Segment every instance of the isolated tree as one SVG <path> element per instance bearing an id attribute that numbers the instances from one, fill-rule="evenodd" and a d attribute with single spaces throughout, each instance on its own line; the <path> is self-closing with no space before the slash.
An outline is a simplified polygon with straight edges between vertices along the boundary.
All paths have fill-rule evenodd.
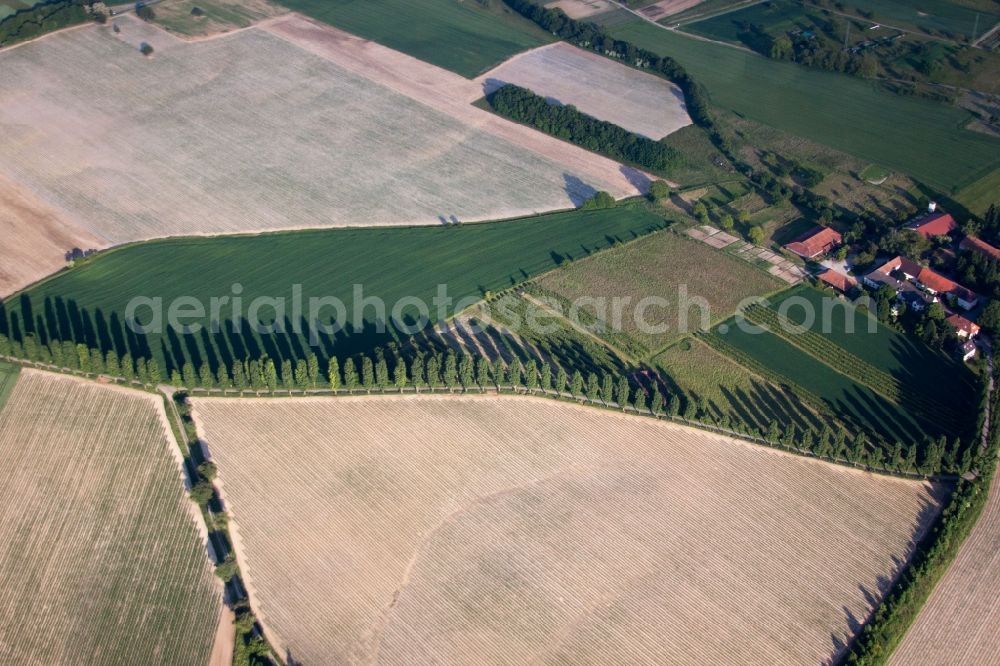
<path id="1" fill-rule="evenodd" d="M 204 461 L 197 466 L 198 473 L 201 477 L 210 481 L 215 479 L 217 475 L 217 466 L 212 461 Z"/>
<path id="2" fill-rule="evenodd" d="M 592 400 L 597 400 L 600 396 L 600 385 L 598 377 L 596 373 L 592 372 L 588 374 L 586 393 L 587 397 Z"/>
<path id="3" fill-rule="evenodd" d="M 497 356 L 494 360 L 493 365 L 493 380 L 498 387 L 504 382 L 504 364 L 501 357 Z"/>
<path id="4" fill-rule="evenodd" d="M 750 242 L 756 245 L 763 245 L 765 238 L 765 231 L 759 226 L 752 226 L 748 232 L 748 238 Z"/>
<path id="5" fill-rule="evenodd" d="M 198 386 L 198 376 L 193 365 L 190 361 L 186 361 L 182 367 L 181 373 L 183 385 L 190 388 Z"/>
<path id="6" fill-rule="evenodd" d="M 612 376 L 609 374 L 605 374 L 602 379 L 601 390 L 601 400 L 607 404 L 612 402 L 614 397 L 614 385 Z"/>
<path id="7" fill-rule="evenodd" d="M 280 382 L 281 386 L 287 389 L 291 389 L 295 387 L 295 380 L 292 360 L 283 360 L 280 364 L 281 369 L 280 374 L 281 377 Z"/>
<path id="8" fill-rule="evenodd" d="M 473 358 L 467 354 L 462 354 L 459 364 L 458 372 L 460 382 L 464 387 L 468 388 L 475 384 L 475 364 Z"/>
<path id="9" fill-rule="evenodd" d="M 645 390 L 641 387 L 636 390 L 634 400 L 634 406 L 638 411 L 643 412 L 647 410 L 647 396 Z"/>
<path id="10" fill-rule="evenodd" d="M 148 56 L 152 55 L 154 51 L 154 47 L 147 42 L 143 42 L 140 46 L 140 51 L 144 56 Z"/>
<path id="11" fill-rule="evenodd" d="M 671 195 L 671 189 L 665 180 L 654 180 L 649 186 L 648 193 L 650 198 L 654 201 L 660 201 L 669 198 Z"/>
<path id="12" fill-rule="evenodd" d="M 572 395 L 577 396 L 583 395 L 584 380 L 580 371 L 578 370 L 573 372 L 570 388 Z"/>
<path id="13" fill-rule="evenodd" d="M 731 232 L 735 227 L 735 222 L 733 216 L 729 214 L 725 214 L 720 217 L 719 222 L 721 228 L 727 232 Z"/>
<path id="14" fill-rule="evenodd" d="M 522 369 L 518 359 L 513 359 L 508 369 L 509 379 L 511 385 L 516 388 L 522 384 Z"/>
<path id="15" fill-rule="evenodd" d="M 202 507 L 206 507 L 212 499 L 214 495 L 214 488 L 211 482 L 207 480 L 201 480 L 194 485 L 190 492 L 192 500 Z"/>
<path id="16" fill-rule="evenodd" d="M 341 380 L 339 362 L 336 356 L 332 356 L 329 360 L 327 377 L 329 386 L 332 390 L 336 390 L 340 388 L 342 383 Z"/>
<path id="17" fill-rule="evenodd" d="M 233 362 L 231 370 L 233 387 L 241 390 L 246 388 L 248 383 L 243 361 L 238 360 Z"/>
<path id="18" fill-rule="evenodd" d="M 613 207 L 616 203 L 614 197 L 609 193 L 605 191 L 598 191 L 591 197 L 585 201 L 583 203 L 580 208 L 584 210 L 599 209 L 605 209 Z"/>

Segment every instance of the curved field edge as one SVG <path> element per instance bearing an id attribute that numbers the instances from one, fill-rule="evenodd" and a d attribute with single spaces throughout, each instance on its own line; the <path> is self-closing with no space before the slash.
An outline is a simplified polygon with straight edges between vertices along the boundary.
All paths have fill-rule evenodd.
<path id="1" fill-rule="evenodd" d="M 221 609 L 221 586 L 211 571 L 205 549 L 207 533 L 183 491 L 183 473 L 161 400 L 148 393 L 25 368 L 7 405 L 0 414 L 0 444 L 12 476 L 1 492 L 5 506 L 15 496 L 17 510 L 7 510 L 0 524 L 5 536 L 0 553 L 0 573 L 4 598 L 2 654 L 16 662 L 27 655 L 49 663 L 136 663 L 203 664 L 210 652 Z"/>
<path id="2" fill-rule="evenodd" d="M 379 296 L 390 306 L 407 296 L 420 296 L 428 305 L 442 284 L 456 303 L 481 299 L 487 291 L 504 289 L 568 261 L 664 228 L 668 221 L 641 201 L 630 201 L 611 209 L 591 211 L 576 210 L 491 223 L 385 229 L 343 229 L 149 241 L 101 253 L 4 301 L 0 314 L 0 334 L 10 335 L 14 321 L 35 321 L 34 313 L 52 312 L 43 325 L 49 339 L 70 340 L 139 357 L 157 357 L 164 369 L 179 369 L 192 352 L 173 344 L 165 333 L 134 336 L 124 325 L 128 302 L 135 297 L 161 298 L 166 306 L 179 296 L 193 296 L 205 303 L 207 324 L 210 298 L 231 296 L 236 282 L 251 299 L 263 295 L 292 299 L 294 285 L 300 285 L 304 305 L 312 297 L 337 297 L 348 305 L 348 315 L 353 317 L 354 285 L 361 285 L 364 296 Z M 393 333 L 378 334 L 370 309 L 357 324 L 363 331 L 322 337 L 321 341 L 334 343 L 333 354 L 343 357 L 377 341 L 389 339 Z M 201 357 L 231 363 L 224 350 L 243 348 L 258 336 L 233 336 L 227 308 L 221 334 L 206 342 L 195 336 Z M 309 336 L 271 336 L 272 338 L 294 338 L 306 348 Z M 323 357 L 332 351 L 323 344 L 314 350 Z M 328 308 L 319 314 L 325 323 L 334 311 Z"/>
<path id="3" fill-rule="evenodd" d="M 408 510 L 392 499 L 405 499 L 412 490 L 413 477 L 423 480 L 420 483 L 440 484 L 436 476 L 425 478 L 420 467 L 407 467 L 406 476 L 399 476 L 394 468 L 400 459 L 418 456 L 428 437 L 435 441 L 454 439 L 446 444 L 448 451 L 461 450 L 465 446 L 476 450 L 468 454 L 470 460 L 445 462 L 449 454 L 446 450 L 444 459 L 430 457 L 438 461 L 434 469 L 447 470 L 454 467 L 473 471 L 462 471 L 463 478 L 467 474 L 473 477 L 479 474 L 478 467 L 489 470 L 489 474 L 503 474 L 501 463 L 512 449 L 518 456 L 524 452 L 516 449 L 524 438 L 532 441 L 531 445 L 553 455 L 573 456 L 574 464 L 583 468 L 574 471 L 560 470 L 558 465 L 523 471 L 526 476 L 512 486 L 501 484 L 489 492 L 473 492 L 464 486 L 445 488 L 442 492 L 458 501 L 459 497 L 470 501 L 479 496 L 476 505 L 487 510 L 492 505 L 485 497 L 519 497 L 522 492 L 543 492 L 547 486 L 547 481 L 541 487 L 531 482 L 531 479 L 552 481 L 560 488 L 597 483 L 594 489 L 597 494 L 586 494 L 598 506 L 603 500 L 599 487 L 605 490 L 616 487 L 612 479 L 631 479 L 625 486 L 640 494 L 629 500 L 641 504 L 648 499 L 642 491 L 633 490 L 635 469 L 603 468 L 595 462 L 600 456 L 593 451 L 609 444 L 590 441 L 585 453 L 562 451 L 577 444 L 568 444 L 564 439 L 566 430 L 586 429 L 581 439 L 600 440 L 602 436 L 591 431 L 614 428 L 615 437 L 621 437 L 620 430 L 637 429 L 660 433 L 657 447 L 665 445 L 662 434 L 667 433 L 669 437 L 694 437 L 698 443 L 687 446 L 681 455 L 656 456 L 646 463 L 657 469 L 660 464 L 698 467 L 698 462 L 692 463 L 689 458 L 707 462 L 710 460 L 727 468 L 731 461 L 718 459 L 736 455 L 737 458 L 749 456 L 760 463 L 758 471 L 746 475 L 745 460 L 740 462 L 742 472 L 732 474 L 740 478 L 755 477 L 756 487 L 769 487 L 759 483 L 759 473 L 774 473 L 775 468 L 782 470 L 789 466 L 796 470 L 794 476 L 797 479 L 806 474 L 824 492 L 834 493 L 839 499 L 843 482 L 859 484 L 877 495 L 876 488 L 908 488 L 924 497 L 930 503 L 922 504 L 919 518 L 909 517 L 917 522 L 913 533 L 906 531 L 906 537 L 900 542 L 902 550 L 893 552 L 898 562 L 904 562 L 914 539 L 920 539 L 925 523 L 936 514 L 938 500 L 922 493 L 930 492 L 932 485 L 879 477 L 800 458 L 677 426 L 572 405 L 563 405 L 542 398 L 427 396 L 330 398 L 299 398 L 294 400 L 249 400 L 239 398 L 194 398 L 194 420 L 202 437 L 212 452 L 213 458 L 218 463 L 227 504 L 233 513 L 233 522 L 240 525 L 240 544 L 237 551 L 243 570 L 252 573 L 254 594 L 251 595 L 262 608 L 254 610 L 263 615 L 269 627 L 269 638 L 276 632 L 281 638 L 275 643 L 292 646 L 292 657 L 309 659 L 310 654 L 331 654 L 329 642 L 318 653 L 314 644 L 312 647 L 301 645 L 296 639 L 288 640 L 289 617 L 296 617 L 271 601 L 276 589 L 285 589 L 291 584 L 296 590 L 289 590 L 289 595 L 312 594 L 303 589 L 301 580 L 294 580 L 299 575 L 308 578 L 310 586 L 342 573 L 341 567 L 351 569 L 351 563 L 366 559 L 363 553 L 354 553 L 349 557 L 346 554 L 322 557 L 331 547 L 328 544 L 359 543 L 358 538 L 349 531 L 339 536 L 323 533 L 322 517 L 318 518 L 297 503 L 294 516 L 272 516 L 274 520 L 264 521 L 273 525 L 287 525 L 290 519 L 293 534 L 273 538 L 284 541 L 298 538 L 319 569 L 287 575 L 279 574 L 277 583 L 273 578 L 275 573 L 265 562 L 289 561 L 288 567 L 294 567 L 288 559 L 296 557 L 289 553 L 277 554 L 270 550 L 263 554 L 261 550 L 260 504 L 246 495 L 246 483 L 256 484 L 256 496 L 265 498 L 269 507 L 280 507 L 283 504 L 275 495 L 284 489 L 297 497 L 309 497 L 306 507 L 314 505 L 327 517 L 341 510 L 348 513 L 354 511 L 355 492 L 364 494 L 372 506 L 386 508 L 360 517 L 353 514 L 356 525 L 363 525 L 377 535 L 392 517 Z M 386 656 L 386 663 L 393 663 L 395 659 L 413 658 L 414 653 L 394 642 L 399 636 L 394 635 L 391 620 L 384 615 L 381 623 L 389 638 L 377 631 L 378 638 L 370 636 L 347 642 L 354 647 L 340 654 L 353 654 L 356 657 L 377 645 L 381 656 Z M 865 609 L 854 608 L 844 620 L 843 612 L 838 608 L 836 623 L 844 622 L 845 627 L 855 620 L 863 620 L 871 609 L 870 606 L 897 573 L 887 555 L 882 564 L 890 568 L 882 572 L 878 582 L 869 582 L 867 586 L 855 580 L 849 586 L 851 594 L 859 594 L 858 584 L 867 593 L 860 596 L 862 604 L 869 604 Z M 827 658 L 833 653 L 841 653 L 849 637 L 846 633 L 830 647 L 830 633 L 828 626 L 817 634 L 814 630 L 813 642 L 822 637 L 822 641 L 814 642 L 811 647 L 790 648 L 792 651 L 805 649 L 810 658 Z M 508 413 L 499 430 L 491 425 L 483 425 L 483 419 L 457 411 L 448 406 L 460 405 L 465 409 L 512 409 L 520 415 L 514 418 Z M 392 404 L 419 405 L 419 427 L 406 429 L 408 434 L 402 438 L 402 432 L 396 432 L 401 427 L 399 414 L 379 413 L 377 410 L 394 410 Z M 446 576 L 438 581 L 446 590 L 454 590 L 453 584 L 460 584 L 447 579 L 447 571 L 428 571 L 420 565 L 407 567 L 408 585 L 413 586 L 413 580 L 430 580 L 436 576 Z M 391 580 L 382 584 L 384 604 L 391 599 L 389 616 L 404 609 L 412 602 L 406 593 L 398 590 L 391 595 Z M 684 483 L 684 494 L 696 497 L 708 492 L 734 492 L 729 484 Z M 392 550 L 400 535 L 427 534 L 426 529 L 418 529 L 415 524 L 396 525 L 385 538 L 385 549 Z M 636 516 L 623 516 L 613 512 L 602 516 L 597 522 L 607 527 L 609 541 L 615 541 L 616 534 L 613 534 L 620 524 L 626 524 Z M 523 427 L 525 413 L 540 408 L 547 416 L 543 423 L 538 423 L 536 418 L 528 418 L 532 435 L 528 437 L 519 437 L 518 428 Z M 735 569 L 710 561 L 699 566 L 713 570 L 718 577 L 740 577 Z M 780 651 L 786 648 L 774 647 L 767 641 L 756 643 L 753 649 L 764 651 L 757 654 L 769 654 L 772 657 L 782 653 L 786 659 L 790 653 Z M 341 593 L 345 598 L 366 599 L 370 597 L 356 590 L 346 590 L 339 587 L 329 594 L 327 603 Z M 333 513 L 324 512 L 322 490 L 324 487 L 339 496 L 337 504 L 331 507 Z M 784 520 L 777 523 L 767 522 L 768 529 L 799 529 L 795 526 L 804 521 Z M 367 622 L 348 621 L 341 612 L 336 623 L 339 635 L 344 626 L 364 626 Z M 445 524 L 450 526 L 433 528 L 431 535 L 454 529 L 461 531 L 463 523 L 454 524 L 450 519 Z M 837 585 L 838 576 L 830 571 L 820 574 L 823 584 Z M 330 456 L 351 456 L 346 467 L 330 464 Z M 535 586 L 529 586 L 528 601 L 507 599 L 516 606 L 518 603 L 535 603 Z M 689 545 L 694 552 L 702 552 L 707 546 L 692 535 L 693 541 Z M 377 413 L 369 414 L 373 418 L 355 419 L 358 415 L 349 412 L 374 409 Z M 436 648 L 415 652 L 419 658 L 434 658 Z M 400 562 L 410 559 L 413 549 L 402 547 L 399 554 Z M 745 515 L 728 515 L 726 517 L 741 525 L 749 519 Z M 483 631 L 493 631 L 497 628 L 476 625 L 478 628 L 470 630 L 474 636 Z M 792 500 L 787 503 L 806 511 L 818 521 L 812 510 Z M 319 459 L 307 461 L 296 456 L 303 450 Z M 424 599 L 439 599 L 449 596 L 444 592 L 421 596 Z M 353 571 L 351 580 L 364 578 L 372 572 Z M 715 583 L 686 581 L 683 585 L 712 586 Z M 870 549 L 875 533 L 861 537 Z M 443 519 L 455 510 L 438 507 L 444 514 L 434 513 Z M 687 654 L 690 657 L 694 652 L 688 653 L 686 648 L 674 646 L 678 651 L 674 656 Z M 882 500 L 875 501 L 868 491 L 860 492 L 872 502 L 882 506 Z M 885 527 L 891 532 L 900 529 L 899 517 L 892 522 L 896 527 Z M 493 589 L 489 580 L 481 581 L 488 589 L 486 596 L 492 595 Z M 631 455 L 630 451 L 614 448 L 616 456 Z M 324 626 L 321 620 L 311 618 L 302 622 Z M 366 454 L 358 446 L 367 447 L 369 444 L 377 450 Z M 769 613 L 789 611 L 766 605 Z M 619 496 L 613 504 L 617 512 L 623 505 Z M 475 652 L 476 654 L 495 654 L 492 650 L 506 648 L 494 646 L 486 652 Z M 608 566 L 606 561 L 598 557 L 594 566 Z M 325 481 L 317 481 L 317 474 L 331 474 Z M 466 565 L 455 562 L 447 566 L 456 570 Z M 312 636 L 312 641 L 328 641 L 329 637 Z M 630 447 L 636 446 L 636 438 L 627 436 Z M 760 561 L 748 565 L 756 571 L 758 566 L 765 567 Z M 573 417 L 566 419 L 552 418 L 554 413 Z M 711 651 L 720 647 L 718 644 L 706 648 L 709 654 L 717 655 Z M 435 553 L 445 554 L 449 551 L 434 550 L 434 544 L 427 544 Z M 656 478 L 644 478 L 644 482 L 656 485 Z M 856 510 L 845 511 L 851 515 L 843 519 L 850 522 Z M 858 525 L 847 530 L 848 534 L 856 527 L 859 531 L 869 528 Z M 380 604 L 375 602 L 370 610 L 375 614 Z M 573 593 L 586 596 L 586 592 L 573 588 Z M 369 536 L 381 544 L 383 536 Z M 756 518 L 761 518 L 757 508 L 751 512 Z M 436 611 L 431 608 L 421 610 L 433 615 Z M 487 616 L 493 617 L 489 609 L 481 609 Z M 845 538 L 843 524 L 837 531 Z M 829 556 L 828 543 L 821 550 Z M 241 442 L 254 450 L 242 450 Z M 441 428 L 453 429 L 442 436 Z M 934 496 L 942 491 L 942 487 L 935 487 Z M 545 550 L 549 553 L 562 551 L 564 548 L 556 547 L 555 551 Z M 786 489 L 783 483 L 769 486 Z M 484 525 L 493 523 L 488 519 L 486 523 L 476 523 L 485 529 Z M 813 486 L 803 492 L 818 492 Z M 741 482 L 733 479 L 728 479 L 738 487 Z M 773 581 L 761 583 L 769 589 Z M 570 536 L 562 534 L 558 543 Z M 322 446 L 323 441 L 333 444 L 329 447 Z M 475 622 L 463 616 L 462 622 Z M 511 495 L 510 488 L 521 488 Z M 570 585 L 573 581 L 563 581 L 561 585 Z M 270 470 L 265 476 L 262 465 Z M 641 519 L 644 525 L 648 525 L 648 518 Z M 761 552 L 749 548 L 743 552 Z M 547 609 L 541 616 L 547 621 Z M 469 554 L 476 563 L 476 553 Z M 833 568 L 842 573 L 839 564 Z M 407 609 L 406 617 L 414 617 Z M 227 410 L 236 410 L 226 417 Z M 607 520 L 612 515 L 618 516 L 614 520 Z M 579 660 L 580 654 L 570 651 Z M 367 442 L 359 446 L 358 439 Z M 511 562 L 518 561 L 515 553 Z M 520 543 L 515 535 L 510 538 Z M 451 621 L 460 621 L 450 615 Z M 752 529 L 740 531 L 741 535 Z M 832 526 L 825 523 L 825 530 Z M 438 492 L 438 488 L 426 492 Z M 298 478 L 287 477 L 289 473 Z M 499 426 L 499 421 L 490 421 Z M 484 439 L 493 443 L 484 444 Z M 773 554 L 773 549 L 764 549 Z M 467 645 L 464 649 L 475 649 Z M 586 525 L 580 527 L 586 532 Z M 797 620 L 788 618 L 794 624 Z M 642 642 L 641 636 L 635 640 Z M 438 519 L 431 520 L 434 525 Z M 795 586 L 795 583 L 783 582 Z"/>

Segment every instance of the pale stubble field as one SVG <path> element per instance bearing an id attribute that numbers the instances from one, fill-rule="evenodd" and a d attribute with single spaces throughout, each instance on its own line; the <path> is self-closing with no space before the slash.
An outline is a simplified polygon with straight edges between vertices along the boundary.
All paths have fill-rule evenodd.
<path id="1" fill-rule="evenodd" d="M 222 590 L 206 555 L 204 527 L 184 491 L 176 446 L 168 432 L 160 397 L 33 370 L 23 370 L 0 416 L 0 456 L 5 462 L 6 480 L 0 488 L 0 658 L 5 663 L 49 665 L 66 664 L 205 664 L 209 658 L 220 614 Z"/>
<path id="2" fill-rule="evenodd" d="M 882 477 L 795 457 L 670 424 L 538 399 L 510 397 L 407 396 L 272 400 L 195 399 L 195 420 L 220 471 L 221 489 L 237 535 L 237 552 L 258 613 L 281 652 L 305 663 L 563 663 L 586 664 L 689 663 L 819 663 L 835 657 L 884 590 L 939 507 L 942 487 Z"/>

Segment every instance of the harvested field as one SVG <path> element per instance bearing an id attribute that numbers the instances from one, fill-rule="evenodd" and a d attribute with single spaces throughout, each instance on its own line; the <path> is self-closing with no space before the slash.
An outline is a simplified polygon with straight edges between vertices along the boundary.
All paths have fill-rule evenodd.
<path id="1" fill-rule="evenodd" d="M 579 260 L 543 276 L 536 281 L 541 295 L 555 297 L 564 307 L 563 312 L 572 316 L 571 304 L 578 301 L 581 323 L 595 326 L 595 332 L 614 346 L 638 358 L 644 358 L 679 338 L 731 315 L 743 299 L 768 294 L 785 285 L 765 272 L 733 256 L 678 234 L 666 232 L 655 234 L 618 248 Z M 614 309 L 615 299 L 626 299 L 619 310 Z M 681 293 L 691 307 L 681 308 Z M 704 325 L 703 312 L 709 323 Z"/>
<path id="2" fill-rule="evenodd" d="M 183 491 L 179 451 L 169 431 L 160 397 L 33 370 L 24 370 L 6 407 L 0 413 L 0 455 L 6 463 L 7 481 L 0 488 L 0 655 L 5 663 L 56 664 L 205 664 L 210 653 L 221 607 L 221 588 L 206 557 L 204 525 Z"/>
<path id="3" fill-rule="evenodd" d="M 389 50 L 295 16 L 273 18 L 267 29 L 254 28 L 207 40 L 186 43 L 155 27 L 123 15 L 119 39 L 106 27 L 90 26 L 0 53 L 0 133 L 14 139 L 0 143 L 0 171 L 81 227 L 81 235 L 101 245 L 172 235 L 216 234 L 311 227 L 403 225 L 494 219 L 575 206 L 601 188 L 619 197 L 639 192 L 618 164 L 468 105 L 480 93 L 476 83 L 396 53 L 411 69 L 396 70 Z M 33 262 L 5 244 L 0 253 L 0 266 Z M 137 50 L 141 42 L 153 44 L 155 55 L 146 59 Z M 441 93 L 455 90 L 454 80 L 464 81 L 466 96 Z M 91 73 L 106 70 L 115 74 L 95 78 Z M 406 79 L 407 90 L 392 87 Z"/>
<path id="4" fill-rule="evenodd" d="M 30 192 L 0 174 L 0 238 L 4 239 L 0 247 L 0 297 L 4 297 L 24 286 L 36 281 L 57 270 L 65 265 L 65 253 L 75 247 L 86 249 L 103 245 L 96 237 L 41 201 Z"/>
<path id="5" fill-rule="evenodd" d="M 535 93 L 563 104 L 572 104 L 582 112 L 652 139 L 659 139 L 692 123 L 687 113 L 682 91 L 675 85 L 664 79 L 626 66 L 592 52 L 586 51 L 564 42 L 558 42 L 514 57 L 476 80 L 482 83 L 484 94 L 489 94 L 509 83 L 530 89 Z"/>
<path id="6" fill-rule="evenodd" d="M 929 666 L 946 663 L 955 666 L 994 666 L 1000 663 L 1000 596 L 997 592 L 997 583 L 1000 578 L 1000 473 L 993 480 L 988 501 L 979 519 L 951 565 L 936 587 L 890 660 L 890 666 Z"/>
<path id="7" fill-rule="evenodd" d="M 562 9 L 566 15 L 573 19 L 585 19 L 597 14 L 616 8 L 617 4 L 608 0 L 554 0 L 556 1 L 546 3 L 545 7 L 552 9 Z"/>
<path id="8" fill-rule="evenodd" d="M 836 656 L 939 509 L 941 488 L 835 467 L 666 423 L 540 399 L 519 397 L 387 396 L 280 400 L 196 399 L 194 417 L 220 471 L 221 487 L 237 533 L 238 556 L 270 638 L 301 663 L 769 663 L 819 663 Z"/>
<path id="9" fill-rule="evenodd" d="M 648 18 L 655 21 L 671 16 L 691 8 L 701 3 L 703 0 L 661 0 L 639 10 L 639 13 Z"/>

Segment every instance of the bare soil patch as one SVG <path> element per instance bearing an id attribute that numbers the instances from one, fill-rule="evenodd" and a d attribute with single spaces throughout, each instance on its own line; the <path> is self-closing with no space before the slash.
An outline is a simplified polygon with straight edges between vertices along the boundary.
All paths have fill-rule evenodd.
<path id="1" fill-rule="evenodd" d="M 447 396 L 371 396 L 283 400 L 195 399 L 195 421 L 220 471 L 221 489 L 239 535 L 237 553 L 270 636 L 303 663 L 455 664 L 478 663 L 815 663 L 833 660 L 876 603 L 939 508 L 939 489 L 930 484 L 880 477 L 793 456 L 666 423 L 534 398 Z"/>
<path id="2" fill-rule="evenodd" d="M 509 83 L 521 86 L 561 104 L 572 104 L 582 112 L 652 139 L 659 139 L 693 122 L 686 112 L 683 93 L 676 85 L 659 77 L 626 66 L 594 53 L 580 49 L 564 42 L 557 42 L 516 56 L 478 78 L 485 95 Z"/>
<path id="3" fill-rule="evenodd" d="M 700 4 L 704 0 L 662 0 L 638 10 L 640 14 L 655 21 L 659 20 L 678 13 Z"/>
<path id="4" fill-rule="evenodd" d="M 65 216 L 38 199 L 32 193 L 0 173 L 0 282 L 0 297 L 4 297 L 56 271 L 65 265 L 65 253 L 75 247 L 83 249 L 102 247 L 106 242 L 72 222 Z"/>
<path id="5" fill-rule="evenodd" d="M 571 19 L 584 19 L 617 7 L 618 5 L 608 0 L 554 0 L 556 1 L 546 3 L 545 7 L 552 9 L 562 9 Z"/>

